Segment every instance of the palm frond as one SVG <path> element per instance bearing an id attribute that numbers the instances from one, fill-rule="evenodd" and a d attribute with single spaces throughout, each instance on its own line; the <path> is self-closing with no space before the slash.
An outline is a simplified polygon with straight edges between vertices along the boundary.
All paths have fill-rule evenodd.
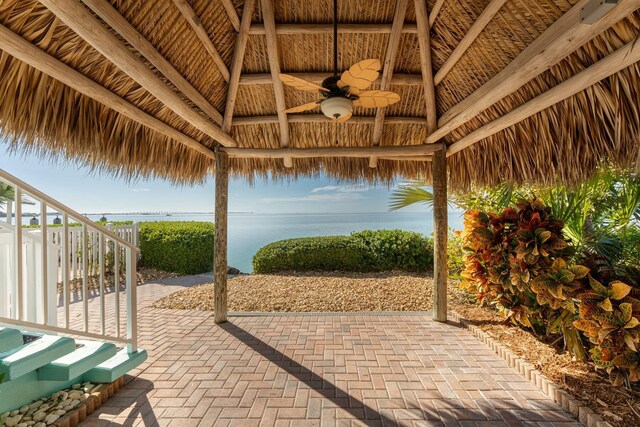
<path id="1" fill-rule="evenodd" d="M 428 207 L 433 207 L 433 193 L 427 190 L 420 185 L 408 185 L 406 186 L 401 186 L 393 192 L 390 199 L 389 208 L 390 211 L 395 211 L 409 206 L 418 203 L 424 204 Z"/>

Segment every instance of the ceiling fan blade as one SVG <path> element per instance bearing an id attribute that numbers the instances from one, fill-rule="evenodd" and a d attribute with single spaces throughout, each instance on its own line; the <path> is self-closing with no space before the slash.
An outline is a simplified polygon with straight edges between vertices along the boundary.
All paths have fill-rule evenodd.
<path id="1" fill-rule="evenodd" d="M 303 79 L 289 75 L 285 74 L 280 74 L 279 77 L 282 82 L 287 85 L 299 90 L 315 92 L 316 91 L 329 92 L 329 90 L 321 86 Z"/>
<path id="2" fill-rule="evenodd" d="M 338 119 L 332 118 L 331 121 L 335 123 L 341 123 L 345 122 L 351 118 L 353 114 L 354 113 L 350 112 L 349 113 L 342 117 Z"/>
<path id="3" fill-rule="evenodd" d="M 302 112 L 316 108 L 319 104 L 318 100 L 317 101 L 309 103 L 290 108 L 284 111 L 286 113 L 293 113 Z"/>
<path id="4" fill-rule="evenodd" d="M 368 87 L 378 78 L 381 67 L 381 62 L 377 59 L 366 59 L 355 64 L 342 74 L 340 79 L 337 84 L 341 89 L 346 86 L 360 90 L 366 89 Z"/>
<path id="5" fill-rule="evenodd" d="M 397 102 L 400 100 L 400 96 L 396 93 L 388 91 L 374 90 L 366 91 L 359 94 L 359 99 L 355 100 L 353 103 L 354 106 L 369 108 L 379 108 L 388 106 Z"/>

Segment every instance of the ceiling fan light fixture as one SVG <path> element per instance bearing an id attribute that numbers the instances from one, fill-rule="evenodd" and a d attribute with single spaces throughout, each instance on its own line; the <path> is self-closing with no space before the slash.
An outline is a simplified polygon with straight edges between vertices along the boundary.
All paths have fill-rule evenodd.
<path id="1" fill-rule="evenodd" d="M 321 102 L 320 106 L 323 113 L 326 117 L 333 119 L 339 119 L 351 113 L 353 109 L 353 104 L 351 100 L 345 97 L 339 96 L 335 96 L 327 99 Z"/>

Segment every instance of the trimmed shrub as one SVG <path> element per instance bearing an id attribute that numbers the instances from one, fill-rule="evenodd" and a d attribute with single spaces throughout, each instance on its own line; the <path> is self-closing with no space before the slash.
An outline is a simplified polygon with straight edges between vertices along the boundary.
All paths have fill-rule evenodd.
<path id="1" fill-rule="evenodd" d="M 327 236 L 291 239 L 270 243 L 259 250 L 253 258 L 253 268 L 255 273 L 270 273 L 286 271 L 348 271 L 367 272 L 391 270 L 396 269 L 410 271 L 425 271 L 433 267 L 433 247 L 430 239 L 420 234 L 398 230 L 359 231 L 349 236 Z"/>
<path id="2" fill-rule="evenodd" d="M 364 250 L 359 246 L 359 242 L 349 236 L 323 236 L 319 237 L 298 238 L 283 240 L 271 243 L 259 249 L 253 259 L 253 269 L 255 273 L 270 273 L 295 270 L 302 271 L 366 271 L 366 260 Z"/>
<path id="3" fill-rule="evenodd" d="M 214 252 L 214 224 L 207 222 L 145 222 L 139 224 L 139 243 L 141 251 L 141 265 L 181 274 L 197 274 L 212 271 Z"/>
<path id="4" fill-rule="evenodd" d="M 433 247 L 432 240 L 418 233 L 399 230 L 367 230 L 353 233 L 351 237 L 358 241 L 365 250 L 368 263 L 368 271 L 383 271 L 396 269 L 410 271 L 426 271 L 433 268 Z"/>

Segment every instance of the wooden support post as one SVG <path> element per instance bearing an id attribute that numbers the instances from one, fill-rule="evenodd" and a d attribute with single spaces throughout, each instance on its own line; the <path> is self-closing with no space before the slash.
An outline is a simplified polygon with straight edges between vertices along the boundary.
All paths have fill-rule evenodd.
<path id="1" fill-rule="evenodd" d="M 447 254 L 448 220 L 447 197 L 447 181 L 446 148 L 445 144 L 442 144 L 442 149 L 433 154 L 432 163 L 433 187 L 433 207 L 434 229 L 434 297 L 433 316 L 434 320 L 441 322 L 447 322 L 447 283 L 448 279 Z"/>
<path id="2" fill-rule="evenodd" d="M 215 222 L 214 253 L 214 292 L 215 296 L 214 307 L 214 319 L 215 323 L 222 323 L 227 321 L 227 223 L 229 159 L 227 154 L 223 152 L 218 152 L 216 158 L 215 185 Z"/>

